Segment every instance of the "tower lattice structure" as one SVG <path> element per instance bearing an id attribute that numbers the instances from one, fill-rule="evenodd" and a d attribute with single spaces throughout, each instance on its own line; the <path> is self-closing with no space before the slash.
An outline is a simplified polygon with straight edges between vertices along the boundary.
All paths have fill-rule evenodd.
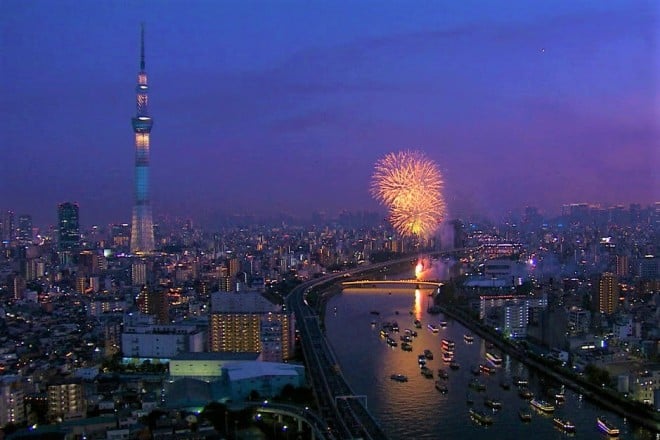
<path id="1" fill-rule="evenodd" d="M 153 121 L 149 114 L 148 105 L 148 92 L 147 75 L 145 70 L 144 25 L 141 29 L 141 47 L 140 68 L 136 90 L 136 105 L 137 111 L 136 116 L 132 118 L 132 125 L 135 135 L 135 202 L 132 214 L 132 223 L 130 248 L 132 254 L 144 254 L 152 252 L 155 248 L 151 205 L 149 197 L 149 173 L 150 137 Z"/>

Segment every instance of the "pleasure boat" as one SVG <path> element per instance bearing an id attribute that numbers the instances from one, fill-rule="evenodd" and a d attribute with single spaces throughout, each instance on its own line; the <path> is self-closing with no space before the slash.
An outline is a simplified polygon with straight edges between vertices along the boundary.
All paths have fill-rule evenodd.
<path id="1" fill-rule="evenodd" d="M 540 411 L 547 413 L 551 413 L 555 411 L 555 406 L 543 400 L 534 398 L 529 402 L 532 406 Z"/>
<path id="2" fill-rule="evenodd" d="M 575 431 L 575 425 L 571 422 L 570 421 L 561 419 L 562 418 L 555 417 L 553 420 L 554 425 L 558 428 L 565 432 L 570 433 L 574 433 Z"/>
<path id="3" fill-rule="evenodd" d="M 600 415 L 597 419 L 597 427 L 603 432 L 609 435 L 610 436 L 618 436 L 620 432 L 618 428 L 617 428 L 608 421 L 605 417 L 601 416 Z"/>

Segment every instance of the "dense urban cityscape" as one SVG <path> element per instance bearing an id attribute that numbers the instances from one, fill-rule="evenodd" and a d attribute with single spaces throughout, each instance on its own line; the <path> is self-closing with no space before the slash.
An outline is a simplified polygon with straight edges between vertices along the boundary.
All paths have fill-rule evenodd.
<path id="1" fill-rule="evenodd" d="M 652 171 L 631 173 L 629 198 L 612 190 L 598 201 L 582 198 L 576 181 L 590 181 L 583 171 L 559 177 L 570 165 L 560 162 L 524 176 L 490 158 L 481 169 L 495 170 L 498 191 L 520 202 L 505 215 L 488 217 L 486 208 L 459 209 L 458 190 L 446 191 L 445 181 L 464 173 L 476 182 L 482 175 L 463 162 L 460 171 L 438 163 L 439 153 L 391 145 L 388 154 L 351 151 L 327 177 L 325 190 L 286 184 L 291 169 L 260 178 L 258 169 L 241 168 L 238 181 L 221 189 L 229 199 L 223 216 L 187 209 L 167 210 L 152 202 L 152 147 L 153 126 L 145 25 L 140 27 L 133 117 L 133 208 L 94 224 L 106 197 L 120 191 L 101 187 L 96 201 L 79 202 L 76 190 L 46 207 L 29 198 L 29 181 L 40 172 L 22 169 L 23 183 L 4 184 L 0 199 L 0 440 L 49 439 L 232 439 L 289 440 L 491 438 L 611 438 L 660 439 L 660 202 L 649 199 L 657 196 L 657 156 L 646 145 L 658 143 L 652 128 L 638 139 L 626 132 L 624 149 Z M 296 214 L 278 214 L 282 199 L 325 206 L 324 195 L 342 200 L 341 173 L 359 156 L 376 166 L 358 174 L 371 176 L 370 188 L 361 188 L 386 209 L 319 208 L 310 204 Z M 530 202 L 541 198 L 542 176 L 577 197 L 555 206 Z M 327 170 L 322 160 L 297 168 Z M 249 190 L 232 192 L 242 181 L 255 183 Z M 189 193 L 214 195 L 209 188 L 200 186 Z M 232 168 L 231 157 L 222 157 L 219 168 Z M 270 161 L 255 151 L 252 164 Z M 385 38 L 372 45 L 377 49 L 393 43 Z M 534 57 L 546 56 L 543 47 L 534 49 Z M 544 167 L 545 156 L 538 156 L 534 166 Z M 258 193 L 273 203 L 256 202 Z M 188 170 L 181 175 L 209 174 Z M 84 188 L 83 178 L 72 187 Z M 180 189 L 173 179 L 172 194 Z"/>
<path id="2" fill-rule="evenodd" d="M 314 224 L 237 225 L 212 233 L 199 230 L 190 219 L 155 225 L 156 252 L 150 256 L 130 254 L 130 225 L 122 224 L 82 229 L 78 221 L 82 207 L 65 201 L 57 209 L 57 226 L 44 232 L 33 227 L 29 216 L 6 211 L 2 215 L 3 260 L 2 265 L 2 427 L 12 430 L 31 427 L 104 438 L 140 437 L 148 429 L 154 437 L 193 429 L 185 418 L 167 418 L 169 424 L 149 426 L 144 418 L 156 411 L 201 411 L 206 401 L 236 402 L 256 396 L 269 399 L 277 397 L 285 387 L 308 388 L 310 383 L 296 348 L 296 318 L 282 305 L 291 286 L 396 257 L 463 249 L 449 271 L 459 283 L 452 295 L 479 312 L 479 320 L 508 338 L 534 341 L 576 371 L 607 379 L 604 385 L 621 397 L 658 410 L 660 402 L 658 272 L 656 228 L 660 219 L 660 206 L 599 207 L 581 203 L 565 206 L 563 216 L 546 220 L 533 207 L 526 208 L 524 216 L 501 225 L 457 220 L 449 222 L 449 233 L 422 244 L 400 238 L 373 213 L 345 213 L 334 220 L 317 217 Z M 200 423 L 188 437 L 193 438 L 212 426 Z M 241 418 L 239 430 L 248 429 Z"/>

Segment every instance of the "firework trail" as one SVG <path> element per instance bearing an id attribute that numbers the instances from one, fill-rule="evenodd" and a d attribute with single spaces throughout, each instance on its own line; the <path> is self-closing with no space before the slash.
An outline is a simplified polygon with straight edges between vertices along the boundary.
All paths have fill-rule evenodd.
<path id="1" fill-rule="evenodd" d="M 431 236 L 445 215 L 445 205 L 442 193 L 443 185 L 442 175 L 434 162 L 418 151 L 403 151 L 395 153 L 389 153 L 376 163 L 370 189 L 371 193 L 379 202 L 388 207 L 390 220 L 394 228 L 403 236 L 417 236 L 425 238 Z"/>

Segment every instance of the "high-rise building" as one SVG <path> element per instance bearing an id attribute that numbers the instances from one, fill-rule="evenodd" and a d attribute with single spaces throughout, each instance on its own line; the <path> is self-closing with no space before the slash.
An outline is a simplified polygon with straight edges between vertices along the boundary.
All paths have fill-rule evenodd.
<path id="1" fill-rule="evenodd" d="M 59 250 L 71 250 L 79 246 L 80 239 L 79 216 L 79 208 L 76 203 L 67 202 L 59 204 L 58 209 L 59 243 Z"/>
<path id="2" fill-rule="evenodd" d="M 1 223 L 0 233 L 1 232 L 0 240 L 4 241 L 8 243 L 12 241 L 14 232 L 13 233 L 14 223 L 14 212 L 10 210 L 3 212 L 1 219 L 0 217 Z"/>
<path id="3" fill-rule="evenodd" d="M 33 239 L 32 222 L 32 217 L 29 215 L 21 215 L 18 219 L 18 227 L 17 236 L 18 242 L 22 245 L 26 245 L 31 244 Z"/>
<path id="4" fill-rule="evenodd" d="M 618 299 L 618 284 L 616 276 L 611 273 L 607 272 L 602 274 L 599 283 L 597 311 L 607 314 L 612 314 L 616 307 Z"/>
<path id="5" fill-rule="evenodd" d="M 152 214 L 149 196 L 149 168 L 150 146 L 150 134 L 153 122 L 148 110 L 148 92 L 147 75 L 145 70 L 144 25 L 141 31 L 141 47 L 140 70 L 138 74 L 138 83 L 136 88 L 137 96 L 136 106 L 137 110 L 136 116 L 132 118 L 132 124 L 135 135 L 135 202 L 132 215 L 131 241 L 130 246 L 131 253 L 138 254 L 151 253 L 155 248 Z"/>

